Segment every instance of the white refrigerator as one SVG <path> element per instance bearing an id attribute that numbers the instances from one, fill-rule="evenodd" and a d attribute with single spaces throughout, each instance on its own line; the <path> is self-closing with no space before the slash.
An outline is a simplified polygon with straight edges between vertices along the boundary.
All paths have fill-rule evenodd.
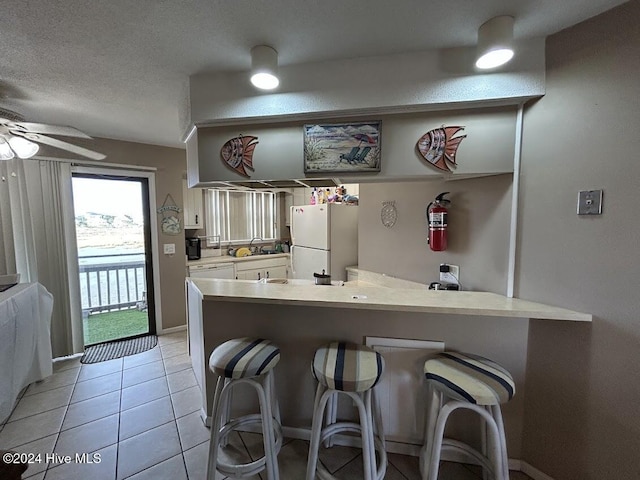
<path id="1" fill-rule="evenodd" d="M 303 279 L 314 280 L 313 274 L 324 272 L 332 276 L 332 280 L 346 280 L 346 267 L 357 265 L 358 261 L 358 207 L 344 204 L 326 203 L 328 204 L 291 206 L 291 224 L 292 248 L 291 253 L 292 273 L 293 279 Z"/>

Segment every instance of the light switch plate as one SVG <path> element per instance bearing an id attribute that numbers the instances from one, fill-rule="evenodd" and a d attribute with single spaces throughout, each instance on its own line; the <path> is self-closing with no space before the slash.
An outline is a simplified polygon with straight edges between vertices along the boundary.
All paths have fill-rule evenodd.
<path id="1" fill-rule="evenodd" d="M 587 191 L 580 191 L 578 196 L 577 213 L 579 215 L 600 215 L 602 212 L 602 198 L 603 190 L 589 190 Z"/>
<path id="2" fill-rule="evenodd" d="M 163 245 L 164 249 L 164 254 L 167 255 L 175 254 L 175 244 L 165 244 Z"/>

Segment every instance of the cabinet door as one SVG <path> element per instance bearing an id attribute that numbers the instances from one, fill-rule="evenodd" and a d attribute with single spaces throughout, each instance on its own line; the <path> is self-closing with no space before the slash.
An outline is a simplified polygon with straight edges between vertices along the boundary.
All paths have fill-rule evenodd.
<path id="1" fill-rule="evenodd" d="M 203 212 L 202 189 L 198 188 L 187 188 L 186 180 L 183 180 L 183 201 L 184 205 L 183 209 L 184 225 L 184 229 L 199 229 L 203 228 Z"/>
<path id="2" fill-rule="evenodd" d="M 286 266 L 280 265 L 278 266 L 271 267 L 265 269 L 265 276 L 268 278 L 287 278 L 287 270 Z"/>

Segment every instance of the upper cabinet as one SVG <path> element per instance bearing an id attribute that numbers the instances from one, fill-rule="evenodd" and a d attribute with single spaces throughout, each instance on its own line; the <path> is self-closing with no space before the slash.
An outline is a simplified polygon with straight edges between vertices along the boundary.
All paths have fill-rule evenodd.
<path id="1" fill-rule="evenodd" d="M 187 143 L 187 158 L 190 184 L 214 184 L 218 182 L 230 182 L 238 185 L 293 179 L 305 181 L 321 178 L 336 179 L 335 184 L 449 178 L 465 178 L 513 172 L 517 106 L 505 106 L 435 112 L 404 113 L 356 117 L 262 123 L 255 119 L 252 123 L 217 126 L 198 127 Z M 340 163 L 334 172 L 308 174 L 304 173 L 304 125 L 347 124 L 380 120 L 380 172 L 345 172 L 346 162 Z M 437 168 L 423 157 L 417 147 L 418 140 L 430 131 L 444 127 L 464 127 L 453 137 L 466 137 L 459 142 L 451 174 Z M 232 167 L 220 157 L 224 144 L 238 135 L 255 137 L 250 165 L 243 169 L 247 176 Z M 450 143 L 440 148 L 452 148 Z"/>
<path id="2" fill-rule="evenodd" d="M 187 188 L 187 181 L 183 179 L 183 206 L 184 229 L 199 229 L 204 228 L 203 215 L 203 193 L 201 188 Z"/>

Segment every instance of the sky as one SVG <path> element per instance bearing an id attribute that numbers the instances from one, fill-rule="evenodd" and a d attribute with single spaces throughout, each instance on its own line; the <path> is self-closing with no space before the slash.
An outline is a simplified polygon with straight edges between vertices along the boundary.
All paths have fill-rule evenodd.
<path id="1" fill-rule="evenodd" d="M 90 212 L 116 216 L 129 215 L 136 221 L 142 221 L 142 200 L 141 184 L 136 181 L 110 180 L 76 177 L 72 177 L 73 187 L 74 208 L 76 217 Z"/>

